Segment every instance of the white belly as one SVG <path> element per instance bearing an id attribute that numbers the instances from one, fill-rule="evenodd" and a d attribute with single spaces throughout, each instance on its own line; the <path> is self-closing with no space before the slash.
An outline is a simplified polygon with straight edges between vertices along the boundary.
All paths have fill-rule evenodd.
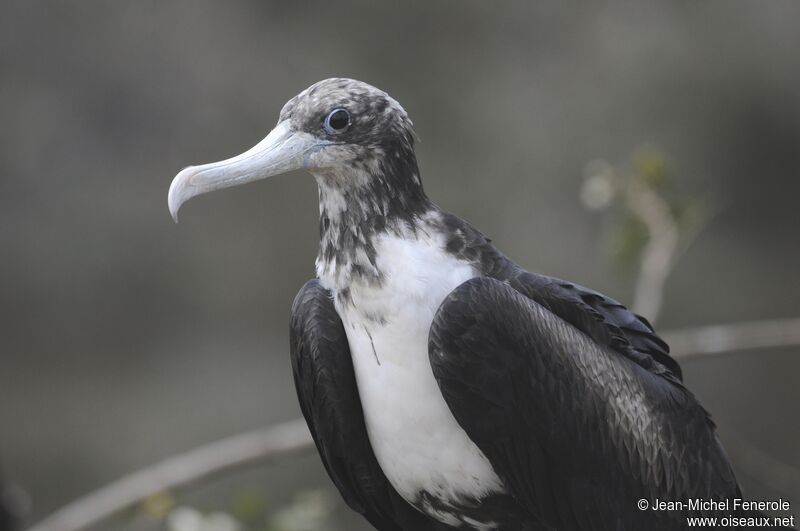
<path id="1" fill-rule="evenodd" d="M 445 503 L 467 498 L 479 498 L 505 489 L 487 459 L 457 423 L 444 400 L 433 375 L 428 356 L 428 334 L 435 312 L 448 293 L 457 286 L 475 275 L 473 267 L 443 252 L 441 242 L 425 237 L 411 241 L 394 237 L 383 237 L 376 242 L 377 267 L 384 276 L 380 288 L 355 282 L 350 285 L 350 304 L 337 302 L 337 310 L 343 321 L 348 338 L 370 441 L 381 468 L 397 491 L 411 504 L 420 504 L 420 494 L 424 491 Z M 446 522 L 453 517 L 443 513 L 434 515 Z"/>

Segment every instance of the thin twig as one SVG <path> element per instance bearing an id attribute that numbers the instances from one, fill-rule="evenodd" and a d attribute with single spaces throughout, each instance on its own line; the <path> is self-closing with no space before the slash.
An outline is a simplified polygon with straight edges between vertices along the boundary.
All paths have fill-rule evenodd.
<path id="1" fill-rule="evenodd" d="M 252 431 L 224 439 L 166 459 L 156 464 L 128 475 L 67 505 L 33 527 L 28 531 L 77 531 L 86 529 L 103 521 L 123 510 L 131 507 L 158 493 L 188 486 L 215 475 L 258 462 L 269 462 L 306 452 L 314 446 L 304 419 L 297 419 L 264 429 Z"/>
<path id="2" fill-rule="evenodd" d="M 634 300 L 632 307 L 634 311 L 645 316 L 652 322 L 656 322 L 661 308 L 665 283 L 673 268 L 679 241 L 679 231 L 667 202 L 649 187 L 641 183 L 631 182 L 625 188 L 626 201 L 630 209 L 647 227 L 649 238 L 642 252 L 639 274 L 636 282 Z"/>
<path id="3" fill-rule="evenodd" d="M 703 356 L 713 356 L 760 349 L 769 349 L 796 346 L 800 346 L 800 317 L 792 318 L 744 322 L 740 323 L 697 327 L 665 332 L 662 337 L 670 346 L 673 357 L 680 359 L 688 359 Z"/>

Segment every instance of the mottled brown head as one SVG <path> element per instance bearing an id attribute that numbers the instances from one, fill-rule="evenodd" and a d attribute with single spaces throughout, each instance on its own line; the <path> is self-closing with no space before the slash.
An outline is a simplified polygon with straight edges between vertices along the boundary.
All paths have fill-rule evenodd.
<path id="1" fill-rule="evenodd" d="M 388 143 L 407 143 L 409 148 L 413 148 L 413 126 L 407 114 L 400 104 L 386 93 L 366 83 L 346 78 L 330 78 L 314 84 L 287 102 L 281 111 L 279 122 L 288 121 L 296 131 L 302 131 L 333 143 L 372 148 L 379 148 Z"/>
<path id="2" fill-rule="evenodd" d="M 322 191 L 347 197 L 362 202 L 395 203 L 405 208 L 423 196 L 414 150 L 414 136 L 412 123 L 399 103 L 384 92 L 363 82 L 344 78 L 332 78 L 318 82 L 291 99 L 282 109 L 278 123 L 265 139 L 245 153 L 223 161 L 184 169 L 174 179 L 169 191 L 169 206 L 174 218 L 183 202 L 196 195 L 264 178 L 297 169 L 308 169 L 316 178 Z"/>

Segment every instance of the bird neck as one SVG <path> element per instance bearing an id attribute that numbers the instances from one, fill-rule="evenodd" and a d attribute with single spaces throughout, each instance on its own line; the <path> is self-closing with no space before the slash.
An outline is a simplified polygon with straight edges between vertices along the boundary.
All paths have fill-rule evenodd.
<path id="1" fill-rule="evenodd" d="M 420 217 L 434 207 L 423 191 L 416 160 L 412 152 L 410 157 L 388 157 L 338 170 L 329 170 L 314 173 L 319 189 L 320 219 L 320 247 L 316 263 L 318 276 L 329 289 L 346 290 L 352 281 L 363 281 L 374 285 L 381 283 L 383 277 L 377 263 L 375 240 L 382 234 L 389 233 L 400 235 L 414 231 Z"/>

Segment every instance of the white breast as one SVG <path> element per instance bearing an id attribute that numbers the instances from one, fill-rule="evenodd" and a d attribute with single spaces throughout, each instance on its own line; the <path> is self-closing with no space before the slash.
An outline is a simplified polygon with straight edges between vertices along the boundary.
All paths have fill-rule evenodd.
<path id="1" fill-rule="evenodd" d="M 466 498 L 481 498 L 492 492 L 505 492 L 502 483 L 486 458 L 455 420 L 443 398 L 433 375 L 428 356 L 428 333 L 436 310 L 450 291 L 476 274 L 470 265 L 444 252 L 442 238 L 422 234 L 409 239 L 392 236 L 379 237 L 375 242 L 377 267 L 384 277 L 380 287 L 354 282 L 350 285 L 350 303 L 340 304 L 337 297 L 337 309 L 347 333 L 370 441 L 379 463 L 392 485 L 410 503 L 419 505 L 421 492 L 425 491 L 442 502 L 453 503 Z M 447 513 L 433 515 L 451 524 L 459 523 Z"/>

